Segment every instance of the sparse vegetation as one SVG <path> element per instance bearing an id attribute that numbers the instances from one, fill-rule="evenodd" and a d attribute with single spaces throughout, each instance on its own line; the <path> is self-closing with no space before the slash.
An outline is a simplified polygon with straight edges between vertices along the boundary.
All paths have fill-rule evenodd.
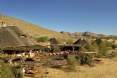
<path id="1" fill-rule="evenodd" d="M 77 62 L 74 56 L 69 56 L 67 60 L 68 64 L 67 70 L 68 69 L 70 71 L 75 71 L 76 69 L 76 62 Z"/>
<path id="2" fill-rule="evenodd" d="M 15 78 L 13 73 L 12 72 L 12 66 L 9 65 L 4 63 L 0 63 L 0 78 Z"/>
<path id="3" fill-rule="evenodd" d="M 23 78 L 23 75 L 20 64 L 19 66 L 15 66 L 11 68 L 13 69 L 11 69 L 13 74 L 15 78 Z"/>
<path id="4" fill-rule="evenodd" d="M 74 40 L 72 39 L 68 39 L 66 43 L 69 44 L 73 44 Z"/>
<path id="5" fill-rule="evenodd" d="M 67 78 L 116 78 L 117 76 L 116 71 L 117 73 L 117 67 L 116 69 L 117 63 L 117 62 L 112 60 L 106 59 L 102 62 L 104 63 L 98 64 L 97 63 L 95 67 L 81 66 L 77 66 L 76 68 L 76 72 L 65 72 L 61 70 L 55 69 L 48 69 L 49 74 L 50 78 L 64 78 L 62 77 Z"/>
<path id="6" fill-rule="evenodd" d="M 65 39 L 65 43 L 70 44 L 73 44 L 74 40 L 79 37 L 74 35 L 70 33 L 66 33 L 62 32 L 61 33 L 53 31 L 39 27 L 30 23 L 26 23 L 25 21 L 20 20 L 10 17 L 6 16 L 4 19 L 4 16 L 0 16 L 0 21 L 4 21 L 6 24 L 11 25 L 15 25 L 19 27 L 25 33 L 30 36 L 30 38 L 34 37 L 35 38 L 37 42 L 48 42 L 50 37 L 51 38 L 53 39 L 50 39 L 51 48 L 48 50 L 52 53 L 53 52 L 58 52 L 62 51 L 61 48 L 59 48 L 57 44 L 62 43 Z M 72 54 L 69 56 L 70 53 L 73 53 L 68 50 L 66 50 L 66 54 L 64 56 L 64 52 L 61 52 L 60 56 L 64 57 L 64 59 L 62 60 L 60 58 L 56 60 L 54 67 L 59 68 L 63 67 L 62 66 L 67 68 L 67 70 L 72 71 L 76 71 L 78 72 L 76 76 L 77 77 L 69 77 L 72 78 L 78 78 L 79 75 L 79 78 L 95 78 L 99 76 L 101 78 L 107 78 L 109 77 L 105 75 L 107 75 L 111 73 L 113 76 L 113 73 L 117 71 L 116 66 L 115 67 L 114 71 L 110 71 L 111 70 L 113 69 L 113 64 L 112 67 L 109 66 L 106 69 L 106 65 L 104 66 L 95 68 L 95 70 L 87 66 L 88 67 L 83 66 L 82 65 L 92 65 L 93 61 L 92 60 L 92 56 L 88 54 L 85 54 L 85 53 L 78 56 L 74 55 L 72 57 Z M 78 51 L 85 52 L 98 52 L 97 58 L 98 57 L 105 58 L 110 58 L 117 57 L 117 53 L 116 50 L 117 46 L 114 42 L 116 41 L 110 40 L 111 42 L 106 41 L 109 40 L 109 37 L 100 37 L 100 38 L 95 34 L 91 36 L 91 33 L 85 32 L 84 35 L 81 35 L 84 39 L 83 41 L 82 37 L 79 42 L 81 45 L 81 47 L 78 46 Z M 0 78 L 23 78 L 22 69 L 21 71 L 21 66 L 12 66 L 8 64 L 4 63 L 0 63 Z M 2 32 L 3 36 L 9 40 L 6 41 L 11 41 L 15 39 L 11 38 L 8 38 L 9 34 L 7 33 Z M 81 72 L 77 71 L 77 68 L 78 62 L 80 63 L 82 67 L 81 68 Z M 1 54 L 0 53 L 0 58 L 3 59 L 3 58 L 7 58 L 8 56 L 4 54 Z M 58 64 L 57 66 L 56 62 L 57 63 L 64 60 L 66 66 L 61 65 L 63 64 Z M 113 78 L 116 78 L 117 76 L 117 75 L 114 74 Z M 27 37 L 26 35 L 22 35 L 22 39 L 25 37 L 23 36 Z M 59 53 L 57 54 L 52 54 L 58 57 Z M 20 35 L 22 34 L 17 32 L 17 31 L 14 33 L 18 33 L 19 36 Z M 42 61 L 39 56 L 38 60 Z M 113 50 L 109 52 L 111 53 L 108 53 L 109 49 L 110 50 Z M 103 67 L 104 69 L 105 68 L 103 73 L 102 71 Z M 14 49 L 14 47 L 9 47 L 12 49 Z M 92 73 L 96 75 L 97 76 L 93 76 Z M 0 52 L 2 53 L 2 49 L 1 48 Z M 73 48 L 72 45 L 69 46 L 72 48 Z M 22 49 L 18 47 L 18 49 L 19 49 L 21 50 Z M 47 60 L 49 59 L 44 59 L 44 61 Z M 82 68 L 86 69 L 84 70 L 82 69 Z M 36 36 L 40 35 L 39 36 L 39 37 Z M 6 42 L 2 43 L 5 44 L 5 43 Z M 109 70 L 109 73 L 107 71 Z M 40 54 L 41 56 L 41 51 Z M 113 63 L 112 60 L 111 62 Z M 83 70 L 83 74 L 82 71 L 82 70 Z M 85 75 L 84 72 L 84 71 L 85 71 Z M 55 78 L 57 77 L 52 77 Z M 2 36 L 1 38 L 3 38 Z M 86 39 L 85 41 L 85 37 Z M 87 39 L 88 37 L 88 41 Z M 16 43 L 15 41 L 14 43 Z M 52 55 L 51 53 L 50 55 Z M 46 57 L 45 55 L 44 57 Z M 67 59 L 67 63 L 66 61 Z M 116 63 L 115 65 L 117 65 Z M 81 77 L 80 75 L 81 73 Z M 61 76 L 60 78 L 62 78 Z M 61 34 L 62 33 L 64 34 Z M 5 36 L 6 35 L 8 36 Z M 70 36 L 71 35 L 73 36 Z M 52 38 L 53 37 L 55 38 Z M 63 53 L 63 56 L 62 55 Z M 98 68 L 100 69 L 97 69 Z M 92 72 L 93 71 L 95 72 Z M 67 73 L 68 75 L 68 72 Z"/>
<path id="7" fill-rule="evenodd" d="M 23 78 L 23 76 L 22 71 L 20 66 L 14 66 L 7 63 L 5 63 L 1 61 L 0 62 L 0 78 Z"/>
<path id="8" fill-rule="evenodd" d="M 47 42 L 49 40 L 48 36 L 43 36 L 36 38 L 37 42 Z"/>
<path id="9" fill-rule="evenodd" d="M 81 65 L 86 65 L 84 64 L 91 65 L 92 63 L 92 59 L 91 55 L 87 54 L 81 54 L 79 58 L 79 61 Z"/>

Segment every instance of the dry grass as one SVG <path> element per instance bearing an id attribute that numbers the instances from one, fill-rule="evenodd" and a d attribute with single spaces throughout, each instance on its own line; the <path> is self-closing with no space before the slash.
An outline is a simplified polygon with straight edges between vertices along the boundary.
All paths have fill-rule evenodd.
<path id="1" fill-rule="evenodd" d="M 116 65 L 117 67 L 117 62 L 115 61 L 110 60 L 106 59 L 106 61 L 105 59 L 103 64 L 99 64 L 94 67 L 82 66 L 78 66 L 77 68 L 77 72 L 65 72 L 60 70 L 52 69 L 49 68 L 48 71 L 49 71 L 49 75 L 47 75 L 51 78 L 117 78 L 117 69 Z"/>

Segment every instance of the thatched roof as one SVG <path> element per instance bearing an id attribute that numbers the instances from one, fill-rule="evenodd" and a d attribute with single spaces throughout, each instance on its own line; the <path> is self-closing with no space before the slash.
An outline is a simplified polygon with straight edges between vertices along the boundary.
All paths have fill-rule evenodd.
<path id="1" fill-rule="evenodd" d="M 6 27 L 0 27 L 0 47 L 1 49 L 5 48 L 9 47 L 7 48 L 13 47 L 13 48 L 17 47 L 21 47 L 24 46 L 22 47 L 27 46 L 31 46 L 35 45 L 34 41 L 29 37 L 22 32 L 18 27 L 14 26 L 8 26 Z"/>
<path id="2" fill-rule="evenodd" d="M 89 44 L 87 40 L 81 38 L 79 39 L 75 42 L 74 43 L 75 45 L 84 46 L 87 44 Z"/>

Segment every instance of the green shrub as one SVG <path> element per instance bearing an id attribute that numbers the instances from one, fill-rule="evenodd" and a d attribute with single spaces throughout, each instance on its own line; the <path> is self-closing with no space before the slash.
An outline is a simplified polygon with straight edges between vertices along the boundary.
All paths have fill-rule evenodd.
<path id="1" fill-rule="evenodd" d="M 105 41 L 100 40 L 102 39 L 98 39 L 94 42 L 98 47 L 98 56 L 101 57 L 106 56 L 107 50 L 108 52 L 108 47 L 110 44 Z M 107 44 L 108 44 L 108 45 L 107 46 Z"/>
<path id="2" fill-rule="evenodd" d="M 68 39 L 66 43 L 69 44 L 73 44 L 74 39 L 73 41 L 73 39 Z"/>
<path id="3" fill-rule="evenodd" d="M 21 68 L 21 66 L 14 66 L 16 67 L 12 67 L 12 72 L 15 77 L 16 78 L 23 78 L 23 74 Z"/>
<path id="4" fill-rule="evenodd" d="M 49 40 L 48 36 L 44 36 L 36 38 L 37 42 L 47 42 Z"/>
<path id="5" fill-rule="evenodd" d="M 87 54 L 81 54 L 79 58 L 80 64 L 82 65 L 86 64 L 91 65 L 93 61 L 92 62 L 92 58 L 91 55 Z"/>
<path id="6" fill-rule="evenodd" d="M 69 56 L 67 60 L 68 64 L 68 68 L 66 68 L 70 71 L 75 71 L 76 69 L 76 60 L 74 56 Z"/>
<path id="7" fill-rule="evenodd" d="M 88 52 L 92 51 L 96 51 L 95 50 L 96 47 L 90 44 L 89 44 L 84 47 Z"/>
<path id="8" fill-rule="evenodd" d="M 1 62 L 0 65 L 0 78 L 23 78 L 23 74 L 21 70 L 21 67 L 19 66 L 15 67 L 10 65 L 6 63 Z"/>
<path id="9" fill-rule="evenodd" d="M 11 70 L 12 68 L 10 65 L 3 63 L 0 64 L 1 65 L 0 70 L 0 78 L 15 78 L 14 75 Z"/>

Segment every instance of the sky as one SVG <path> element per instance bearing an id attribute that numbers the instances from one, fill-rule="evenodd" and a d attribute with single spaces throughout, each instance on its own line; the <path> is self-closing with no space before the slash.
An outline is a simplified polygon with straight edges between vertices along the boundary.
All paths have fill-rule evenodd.
<path id="1" fill-rule="evenodd" d="M 93 32 L 107 34 L 117 35 L 117 0 L 0 0 L 0 13 L 18 18 L 41 26 L 45 28 L 51 29 L 57 31 L 78 32 L 86 32 L 84 31 Z"/>

